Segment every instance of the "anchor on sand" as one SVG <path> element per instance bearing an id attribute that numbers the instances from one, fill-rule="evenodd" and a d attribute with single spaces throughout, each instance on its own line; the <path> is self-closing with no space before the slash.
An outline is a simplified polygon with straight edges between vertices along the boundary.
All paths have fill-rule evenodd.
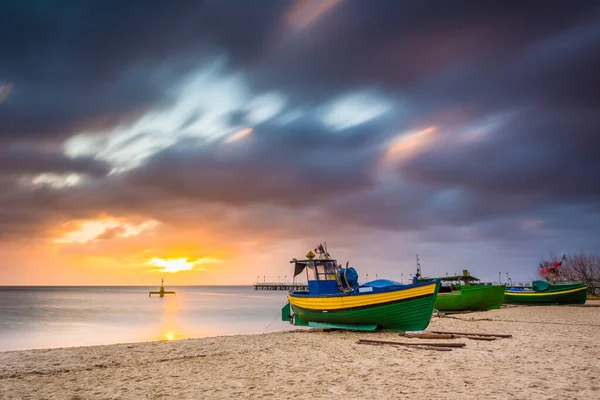
<path id="1" fill-rule="evenodd" d="M 149 292 L 149 296 L 150 298 L 152 294 L 158 294 L 160 298 L 161 297 L 164 297 L 165 294 L 176 294 L 175 291 L 165 291 L 164 286 L 164 278 L 162 278 L 161 281 L 161 286 L 159 290 L 160 291 L 151 291 Z"/>

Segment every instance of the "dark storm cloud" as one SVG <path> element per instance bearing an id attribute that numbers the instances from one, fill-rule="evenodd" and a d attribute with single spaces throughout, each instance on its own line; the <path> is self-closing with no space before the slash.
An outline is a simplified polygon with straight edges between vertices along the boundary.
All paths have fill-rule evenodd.
<path id="1" fill-rule="evenodd" d="M 282 127 L 266 123 L 256 126 L 248 136 L 232 142 L 222 141 L 195 147 L 174 146 L 155 155 L 142 167 L 129 173 L 127 179 L 130 185 L 156 188 L 174 197 L 181 196 L 207 202 L 221 202 L 234 205 L 246 205 L 252 203 L 270 203 L 288 206 L 299 205 L 317 205 L 327 198 L 346 195 L 371 188 L 374 184 L 371 175 L 376 155 L 368 146 L 368 137 L 378 135 L 378 124 L 361 126 L 342 135 L 327 133 L 323 126 L 314 122 Z"/>
<path id="2" fill-rule="evenodd" d="M 441 188 L 459 188 L 473 194 L 484 194 L 492 196 L 523 196 L 545 204 L 589 197 L 597 202 L 600 198 L 600 162 L 596 149 L 600 148 L 600 136 L 598 132 L 600 117 L 595 111 L 560 110 L 552 111 L 529 109 L 522 111 L 517 118 L 485 139 L 468 143 L 453 143 L 451 138 L 404 163 L 400 169 L 401 176 L 415 183 Z"/>
<path id="3" fill-rule="evenodd" d="M 242 1 L 234 5 L 211 1 L 175 1 L 167 4 L 161 1 L 102 2 L 76 1 L 62 1 L 60 6 L 50 1 L 3 2 L 1 12 L 6 21 L 1 25 L 3 55 L 2 70 L 3 74 L 21 77 L 37 82 L 48 81 L 61 82 L 74 81 L 83 83 L 96 80 L 105 81 L 120 77 L 123 72 L 158 64 L 165 60 L 183 65 L 187 62 L 194 64 L 190 59 L 190 50 L 202 52 L 207 45 L 239 55 L 249 52 L 255 54 L 271 29 L 279 11 L 286 7 L 279 2 L 259 7 Z"/>
<path id="4" fill-rule="evenodd" d="M 364 88 L 379 88 L 408 107 L 404 114 L 396 107 L 391 117 L 336 133 L 303 118 L 286 125 L 258 124 L 251 135 L 233 143 L 180 143 L 157 153 L 133 171 L 102 178 L 106 167 L 90 160 L 71 160 L 59 154 L 40 155 L 0 151 L 0 169 L 13 173 L 82 171 L 98 177 L 77 187 L 59 189 L 22 187 L 9 180 L 0 201 L 2 233 L 24 234 L 23 220 L 32 233 L 45 224 L 72 218 L 92 218 L 100 213 L 181 219 L 174 210 L 208 209 L 211 202 L 239 208 L 254 206 L 296 207 L 299 214 L 312 212 L 335 224 L 400 231 L 426 231 L 431 227 L 485 224 L 481 238 L 509 237 L 527 217 L 549 218 L 550 210 L 565 203 L 574 206 L 559 215 L 573 225 L 598 212 L 580 205 L 597 204 L 599 196 L 598 120 L 599 6 L 597 1 L 564 2 L 400 1 L 376 2 L 344 0 L 305 27 L 297 30 L 288 24 L 289 2 L 274 2 L 258 6 L 253 2 L 61 2 L 5 2 L 0 7 L 5 23 L 0 24 L 0 84 L 11 83 L 11 92 L 0 105 L 0 145 L 26 138 L 49 138 L 59 141 L 81 131 L 95 131 L 135 119 L 149 109 L 161 109 L 173 101 L 170 85 L 214 55 L 226 54 L 228 71 L 244 71 L 254 92 L 277 90 L 288 96 L 288 108 L 317 105 Z M 434 124 L 453 131 L 432 147 L 402 163 L 394 179 L 377 181 L 375 170 L 391 134 Z M 473 120 L 508 111 L 517 113 L 515 119 L 480 140 L 463 143 L 457 139 Z M 224 116 L 231 125 L 243 125 L 245 114 L 241 109 Z M 172 129 L 185 129 L 204 117 L 201 112 L 177 123 Z M 498 219 L 516 218 L 502 224 Z"/>
<path id="5" fill-rule="evenodd" d="M 89 174 L 93 176 L 102 176 L 107 174 L 109 170 L 108 166 L 104 163 L 88 158 L 70 158 L 59 152 L 41 150 L 34 147 L 22 148 L 0 148 L 0 175 L 13 175 L 51 173 L 80 173 Z"/>
<path id="6" fill-rule="evenodd" d="M 97 2 L 76 1 L 64 2 L 59 6 L 51 2 L 6 2 L 0 8 L 5 21 L 0 27 L 0 79 L 14 84 L 11 99 L 0 110 L 0 135 L 65 136 L 89 126 L 104 128 L 134 117 L 162 100 L 166 88 L 181 75 L 199 65 L 207 54 L 227 54 L 233 67 L 251 71 L 256 85 L 266 89 L 274 88 L 287 89 L 290 95 L 315 99 L 362 85 L 376 85 L 408 93 L 423 109 L 458 99 L 470 101 L 462 92 L 482 96 L 481 87 L 493 92 L 506 83 L 496 81 L 517 76 L 519 85 L 549 88 L 576 93 L 584 87 L 581 75 L 571 85 L 553 75 L 539 75 L 539 69 L 557 62 L 568 68 L 558 54 L 530 61 L 525 72 L 514 71 L 510 66 L 523 57 L 529 46 L 555 34 L 596 22 L 598 2 L 579 1 L 575 7 L 565 2 L 509 2 L 495 3 L 475 1 L 448 2 L 432 1 L 410 3 L 391 1 L 377 3 L 345 0 L 303 29 L 296 31 L 286 22 L 292 3 L 274 2 L 259 6 L 246 2 L 172 2 L 168 4 L 159 1 Z M 590 72 L 594 70 L 587 58 L 597 63 L 593 43 L 588 41 L 573 63 L 584 67 L 572 68 L 573 72 Z M 577 37 L 591 33 L 574 31 L 572 40 L 578 46 Z M 437 84 L 427 89 L 431 80 Z"/>
<path id="7" fill-rule="evenodd" d="M 30 83 L 25 80 L 13 80 L 13 89 L 8 100 L 0 106 L 0 143 L 6 143 L 16 139 L 23 140 L 27 138 L 57 143 L 77 132 L 88 129 L 93 130 L 111 127 L 139 115 L 148 108 L 153 100 L 157 100 L 158 92 L 142 79 L 125 83 L 126 77 L 123 81 L 78 83 L 70 82 L 61 83 L 55 82 Z"/>
<path id="8" fill-rule="evenodd" d="M 323 205 L 323 214 L 340 224 L 347 224 L 357 227 L 379 229 L 395 232 L 421 232 L 424 240 L 430 232 L 436 235 L 437 229 L 452 227 L 457 228 L 498 222 L 503 218 L 515 218 L 525 220 L 530 212 L 538 210 L 544 199 L 540 197 L 527 197 L 509 194 L 496 196 L 475 193 L 462 189 L 443 189 L 443 187 L 426 187 L 405 182 L 399 185 L 388 184 L 369 192 L 365 192 L 342 198 L 337 198 Z M 514 238 L 523 237 L 522 232 L 513 231 Z M 505 233 L 498 229 L 498 239 Z M 488 234 L 494 230 L 488 228 Z"/>
<path id="9" fill-rule="evenodd" d="M 199 65 L 207 53 L 233 51 L 241 56 L 259 46 L 270 24 L 269 14 L 282 6 L 260 7 L 241 3 L 232 8 L 209 1 L 203 2 L 174 1 L 168 4 L 160 1 L 101 2 L 83 1 L 50 2 L 46 1 L 3 2 L 0 9 L 3 21 L 0 25 L 0 83 L 7 82 L 12 85 L 11 97 L 0 108 L 0 140 L 8 140 L 12 137 L 63 138 L 80 130 L 107 128 L 132 118 L 165 100 L 165 91 L 181 76 Z"/>
<path id="10" fill-rule="evenodd" d="M 501 2 L 497 3 L 473 1 L 446 2 L 436 1 L 410 2 L 378 2 L 346 1 L 340 3 L 337 7 L 305 30 L 283 36 L 279 45 L 267 57 L 269 64 L 262 69 L 265 84 L 289 84 L 290 90 L 309 94 L 313 90 L 320 96 L 325 91 L 363 84 L 385 85 L 418 97 L 423 95 L 422 87 L 434 78 L 446 82 L 461 76 L 461 87 L 480 86 L 486 79 L 486 74 L 491 78 L 503 73 L 503 68 L 524 55 L 529 46 L 547 37 L 583 24 L 597 23 L 599 7 L 597 1 L 579 2 L 576 8 L 565 2 Z M 438 91 L 435 96 L 452 97 L 451 93 Z"/>

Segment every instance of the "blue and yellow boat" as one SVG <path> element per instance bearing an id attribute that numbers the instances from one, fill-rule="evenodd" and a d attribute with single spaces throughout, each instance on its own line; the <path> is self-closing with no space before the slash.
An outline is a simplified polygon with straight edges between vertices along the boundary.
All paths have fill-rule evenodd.
<path id="1" fill-rule="evenodd" d="M 320 257 L 314 260 L 315 254 L 310 251 L 305 260 L 291 260 L 295 267 L 294 277 L 303 272 L 307 273 L 308 291 L 291 291 L 288 295 L 288 303 L 282 308 L 282 319 L 295 325 L 315 327 L 360 330 L 386 330 L 409 331 L 424 330 L 429 325 L 440 284 L 439 280 L 406 284 L 384 279 L 380 279 L 359 285 L 357 271 L 351 267 L 342 268 L 335 259 L 331 258 L 321 244 L 316 250 Z"/>

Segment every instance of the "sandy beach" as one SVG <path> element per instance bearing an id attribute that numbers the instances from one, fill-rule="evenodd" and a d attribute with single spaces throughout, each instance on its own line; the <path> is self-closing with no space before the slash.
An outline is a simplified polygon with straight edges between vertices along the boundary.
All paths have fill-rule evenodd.
<path id="1" fill-rule="evenodd" d="M 428 330 L 513 334 L 513 338 L 485 341 L 458 338 L 434 342 L 466 343 L 466 347 L 444 352 L 386 345 L 376 346 L 357 344 L 358 339 L 367 339 L 425 343 L 431 340 L 402 337 L 393 332 L 365 333 L 341 331 L 304 330 L 256 335 L 229 336 L 200 339 L 8 352 L 0 353 L 0 399 L 246 399 L 276 398 L 287 399 L 449 399 L 453 398 L 568 399 L 600 398 L 600 301 L 588 301 L 585 307 L 509 307 L 498 310 L 433 318 Z"/>

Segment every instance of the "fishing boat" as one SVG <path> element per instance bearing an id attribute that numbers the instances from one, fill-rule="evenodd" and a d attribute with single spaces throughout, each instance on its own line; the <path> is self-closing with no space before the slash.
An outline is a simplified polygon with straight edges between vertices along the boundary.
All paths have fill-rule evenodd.
<path id="1" fill-rule="evenodd" d="M 469 274 L 468 270 L 463 270 L 463 275 L 450 276 L 435 278 L 441 280 L 441 286 L 433 308 L 439 311 L 486 311 L 494 309 L 499 309 L 503 304 L 506 285 L 478 285 L 473 283 L 481 280 Z M 417 272 L 416 276 L 423 281 L 430 280 L 434 278 L 420 278 L 421 273 L 419 259 L 417 255 Z"/>
<path id="2" fill-rule="evenodd" d="M 527 304 L 533 305 L 540 304 L 585 304 L 587 296 L 587 285 L 583 282 L 557 283 L 551 283 L 545 280 L 537 280 L 532 283 L 532 288 L 510 288 L 505 291 L 504 298 L 506 303 Z"/>
<path id="3" fill-rule="evenodd" d="M 440 311 L 486 311 L 500 308 L 504 300 L 504 296 L 506 285 L 464 285 L 458 284 L 454 287 L 442 286 L 435 303 L 434 308 Z"/>
<path id="4" fill-rule="evenodd" d="M 304 260 L 294 259 L 290 261 L 294 266 L 294 278 L 305 271 L 308 284 L 308 291 L 289 291 L 288 302 L 282 309 L 282 319 L 295 325 L 319 328 L 330 328 L 373 331 L 378 330 L 413 331 L 424 330 L 429 325 L 440 284 L 439 280 L 424 282 L 415 282 L 406 285 L 392 280 L 379 279 L 361 284 L 358 283 L 358 274 L 353 267 L 343 267 L 329 255 L 325 246 L 319 244 L 314 253 L 310 251 Z"/>

